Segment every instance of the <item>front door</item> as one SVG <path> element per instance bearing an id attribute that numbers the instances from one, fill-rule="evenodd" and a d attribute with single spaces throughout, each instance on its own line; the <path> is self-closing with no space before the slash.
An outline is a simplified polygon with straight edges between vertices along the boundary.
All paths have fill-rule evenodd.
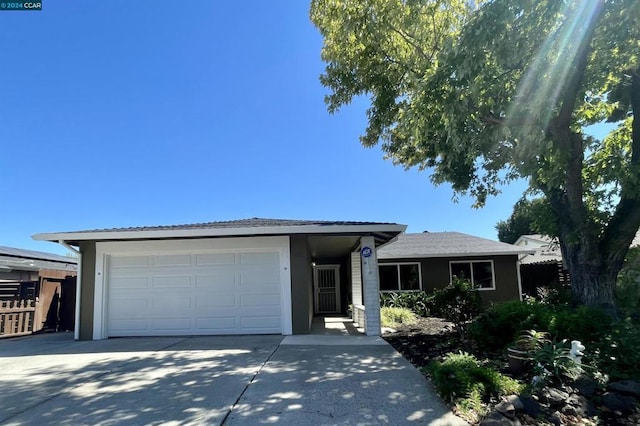
<path id="1" fill-rule="evenodd" d="M 339 265 L 318 265 L 314 267 L 314 284 L 315 314 L 340 313 L 340 282 Z"/>

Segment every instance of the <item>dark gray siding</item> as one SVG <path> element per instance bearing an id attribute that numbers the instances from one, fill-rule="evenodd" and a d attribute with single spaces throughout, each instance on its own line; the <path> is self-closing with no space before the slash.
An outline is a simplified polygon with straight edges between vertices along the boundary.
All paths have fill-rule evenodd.
<path id="1" fill-rule="evenodd" d="M 80 318 L 80 327 L 79 340 L 93 340 L 94 303 L 95 281 L 96 245 L 94 241 L 80 242 L 80 250 L 82 254 L 81 287 Z"/>
<path id="2" fill-rule="evenodd" d="M 293 334 L 309 334 L 310 328 L 313 317 L 312 268 L 310 254 L 306 235 L 290 235 L 290 242 L 291 280 L 291 287 L 292 331 Z"/>
<path id="3" fill-rule="evenodd" d="M 488 302 L 496 302 L 510 300 L 519 300 L 519 292 L 517 270 L 517 255 L 507 255 L 505 256 L 476 256 L 449 258 L 395 259 L 389 259 L 379 260 L 379 264 L 389 263 L 418 262 L 421 264 L 422 286 L 423 290 L 428 292 L 445 287 L 450 282 L 449 269 L 449 261 L 472 260 L 493 260 L 494 264 L 495 281 L 495 290 L 484 290 L 480 291 L 483 301 Z"/>

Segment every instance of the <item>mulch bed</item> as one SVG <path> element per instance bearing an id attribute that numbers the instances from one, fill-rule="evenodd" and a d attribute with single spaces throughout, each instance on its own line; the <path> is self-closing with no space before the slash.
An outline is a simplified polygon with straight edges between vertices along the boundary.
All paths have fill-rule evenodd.
<path id="1" fill-rule="evenodd" d="M 452 323 L 439 318 L 419 318 L 416 323 L 409 325 L 402 324 L 397 326 L 393 332 L 385 333 L 382 337 L 407 359 L 418 368 L 425 367 L 433 360 L 437 360 L 447 353 L 463 350 L 459 337 Z"/>

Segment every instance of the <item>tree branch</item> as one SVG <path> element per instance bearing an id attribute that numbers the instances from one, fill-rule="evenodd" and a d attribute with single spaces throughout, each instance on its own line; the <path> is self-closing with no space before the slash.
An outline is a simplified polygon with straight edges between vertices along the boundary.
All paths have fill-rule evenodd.
<path id="1" fill-rule="evenodd" d="M 621 181 L 621 199 L 606 229 L 601 242 L 602 252 L 607 254 L 610 262 L 616 262 L 621 264 L 628 249 L 640 226 L 640 198 L 637 181 L 640 177 L 640 120 L 638 116 L 640 112 L 640 67 L 631 73 L 631 82 L 630 93 L 631 107 L 633 115 L 630 168 L 635 174 L 635 179 Z"/>
<path id="2" fill-rule="evenodd" d="M 574 71 L 571 75 L 562 92 L 562 105 L 556 119 L 555 126 L 560 129 L 564 129 L 569 127 L 575 107 L 581 88 L 591 51 L 591 44 L 597 24 L 604 12 L 604 2 L 601 0 L 596 0 L 596 8 L 591 19 L 589 21 L 587 29 L 582 36 L 574 62 Z"/>

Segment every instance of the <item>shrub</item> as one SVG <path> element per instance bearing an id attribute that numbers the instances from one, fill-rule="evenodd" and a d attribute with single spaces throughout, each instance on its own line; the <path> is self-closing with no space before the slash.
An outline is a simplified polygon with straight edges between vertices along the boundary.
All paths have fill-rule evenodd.
<path id="1" fill-rule="evenodd" d="M 526 303 L 518 301 L 509 301 L 494 305 L 476 319 L 470 327 L 470 335 L 480 346 L 487 350 L 498 350 L 506 348 L 512 342 L 525 330 L 533 329 L 537 330 L 548 331 L 547 325 L 551 316 L 551 308 L 547 305 L 543 305 L 536 303 Z"/>
<path id="2" fill-rule="evenodd" d="M 442 398 L 455 404 L 464 411 L 471 409 L 477 411 L 479 406 L 491 399 L 521 392 L 525 386 L 515 380 L 501 374 L 492 368 L 482 365 L 474 356 L 463 352 L 457 354 L 453 353 L 447 354 L 442 362 L 435 361 L 429 365 L 428 370 L 437 389 Z"/>
<path id="3" fill-rule="evenodd" d="M 563 339 L 579 340 L 586 344 L 592 344 L 606 335 L 610 330 L 612 321 L 609 316 L 601 310 L 582 306 L 574 308 L 564 304 L 558 305 L 553 305 L 531 302 L 509 301 L 492 306 L 473 323 L 470 328 L 471 337 L 481 346 L 488 350 L 499 350 L 503 349 L 516 340 L 523 331 L 531 329 L 548 332 L 551 338 L 559 341 Z"/>
<path id="4" fill-rule="evenodd" d="M 419 316 L 424 317 L 430 316 L 429 306 L 431 302 L 432 297 L 427 295 L 427 293 L 423 291 L 412 291 L 410 292 L 385 292 L 380 295 L 382 307 L 400 307 L 409 309 Z"/>
<path id="5" fill-rule="evenodd" d="M 474 289 L 468 281 L 456 278 L 451 283 L 441 290 L 436 290 L 433 295 L 431 310 L 432 314 L 445 319 L 454 323 L 459 333 L 463 335 L 465 325 L 482 312 L 482 301 L 478 291 Z"/>
<path id="6" fill-rule="evenodd" d="M 580 306 L 573 308 L 567 306 L 563 306 L 554 310 L 549 318 L 549 322 L 546 329 L 552 337 L 558 340 L 563 339 L 579 340 L 584 343 L 591 344 L 601 339 L 610 332 L 612 324 L 612 318 L 600 309 L 589 308 L 585 306 Z"/>
<path id="7" fill-rule="evenodd" d="M 384 327 L 392 327 L 397 324 L 411 324 L 416 322 L 416 314 L 410 310 L 406 308 L 394 307 L 381 307 L 381 325 Z"/>
<path id="8" fill-rule="evenodd" d="M 543 386 L 550 382 L 563 382 L 568 379 L 575 380 L 583 371 L 580 364 L 570 355 L 570 344 L 566 339 L 559 342 L 554 342 L 548 341 L 544 342 L 537 348 L 530 352 L 534 365 L 534 373 L 538 379 L 533 383 L 538 386 Z"/>
<path id="9" fill-rule="evenodd" d="M 596 353 L 596 365 L 602 372 L 608 375 L 611 380 L 628 379 L 640 381 L 640 326 L 628 320 L 613 324 L 611 332 L 604 336 L 594 349 Z"/>
<path id="10" fill-rule="evenodd" d="M 632 247 L 629 251 L 625 260 L 625 265 L 618 275 L 616 285 L 616 297 L 618 306 L 621 312 L 625 316 L 640 316 L 640 247 Z"/>

